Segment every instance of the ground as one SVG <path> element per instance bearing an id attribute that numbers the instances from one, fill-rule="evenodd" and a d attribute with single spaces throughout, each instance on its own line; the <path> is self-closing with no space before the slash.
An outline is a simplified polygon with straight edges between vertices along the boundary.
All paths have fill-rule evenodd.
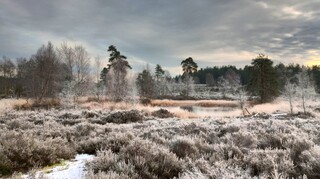
<path id="1" fill-rule="evenodd" d="M 85 102 L 73 108 L 68 108 L 44 110 L 40 109 L 35 110 L 17 111 L 7 107 L 2 108 L 0 120 L 0 172 L 5 175 L 18 178 L 31 171 L 38 171 L 47 166 L 51 166 L 63 160 L 72 161 L 78 154 L 88 154 L 96 156 L 85 164 L 85 178 L 210 178 L 279 178 L 304 176 L 312 179 L 320 177 L 320 120 L 318 110 L 319 106 L 318 102 L 308 102 L 308 111 L 314 116 L 304 115 L 300 113 L 293 116 L 287 114 L 288 110 L 287 101 L 281 100 L 268 104 L 252 106 L 248 106 L 249 115 L 244 116 L 237 106 L 235 101 L 155 101 L 149 106 L 121 103 L 116 104 Z M 297 114 L 301 105 L 296 101 L 294 108 Z"/>

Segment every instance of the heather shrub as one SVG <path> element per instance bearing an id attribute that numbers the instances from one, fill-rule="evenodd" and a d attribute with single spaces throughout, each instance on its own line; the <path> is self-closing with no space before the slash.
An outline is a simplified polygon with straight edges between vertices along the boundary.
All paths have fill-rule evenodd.
<path id="1" fill-rule="evenodd" d="M 125 123 L 137 122 L 141 122 L 146 118 L 137 110 L 131 110 L 129 111 L 121 111 L 112 113 L 107 116 L 101 118 L 101 120 L 102 120 L 108 123 L 116 123 L 120 124 Z"/>
<path id="2" fill-rule="evenodd" d="M 163 108 L 160 109 L 151 113 L 152 116 L 160 118 L 170 118 L 174 117 L 174 114 L 165 109 L 161 109 Z"/>
<path id="3" fill-rule="evenodd" d="M 213 145 L 213 151 L 209 159 L 210 162 L 213 163 L 217 161 L 224 161 L 222 160 L 230 161 L 228 160 L 235 162 L 243 159 L 244 155 L 240 148 L 232 144 L 217 144 Z"/>
<path id="4" fill-rule="evenodd" d="M 188 157 L 195 158 L 197 156 L 198 152 L 197 148 L 196 147 L 192 141 L 187 139 L 180 139 L 173 141 L 171 144 L 170 150 L 174 153 L 180 158 L 184 158 L 188 156 Z"/>
<path id="5" fill-rule="evenodd" d="M 219 130 L 218 137 L 221 137 L 228 133 L 232 133 L 237 132 L 241 129 L 237 126 L 232 125 L 230 126 L 224 126 L 220 129 Z"/>
<path id="6" fill-rule="evenodd" d="M 41 140 L 36 138 L 35 136 L 25 135 L 13 132 L 2 134 L 0 144 L 0 158 L 3 160 L 0 160 L 1 171 L 0 175 L 5 175 L 13 173 L 15 171 L 26 171 L 34 167 L 38 167 L 50 165 L 54 163 L 58 162 L 62 159 L 68 159 L 72 158 L 75 154 L 73 147 L 65 140 L 60 138 Z"/>
<path id="7" fill-rule="evenodd" d="M 133 134 L 129 133 L 119 133 L 121 134 L 114 132 L 108 134 L 105 144 L 103 147 L 105 149 L 109 149 L 113 152 L 115 153 L 119 153 L 121 149 L 127 147 L 134 138 Z"/>
<path id="8" fill-rule="evenodd" d="M 309 150 L 307 150 L 303 151 L 299 157 L 301 162 L 300 165 L 304 174 L 309 178 L 307 179 L 316 179 L 320 178 L 320 148 L 319 146 L 315 146 L 317 147 L 314 147 Z"/>
<path id="9" fill-rule="evenodd" d="M 283 137 L 281 133 L 276 133 L 278 134 L 265 134 L 259 139 L 258 143 L 257 148 L 262 149 L 270 148 L 273 149 L 285 149 L 283 145 L 282 140 Z"/>
<path id="10" fill-rule="evenodd" d="M 249 168 L 250 172 L 252 176 L 268 176 L 274 178 L 281 178 L 279 177 L 285 178 L 291 175 L 292 172 L 294 168 L 294 165 L 290 158 L 290 154 L 288 151 L 284 150 L 273 150 L 268 149 L 264 150 L 254 150 L 249 153 L 250 154 L 246 156 L 244 160 L 244 165 Z"/>
<path id="11" fill-rule="evenodd" d="M 155 178 L 153 177 L 162 178 L 171 178 L 178 177 L 179 173 L 181 173 L 183 168 L 183 163 L 172 153 L 167 149 L 156 145 L 152 143 L 140 140 L 133 140 L 121 153 L 121 154 L 125 161 L 128 161 L 134 165 L 137 172 L 143 178 Z"/>
<path id="12" fill-rule="evenodd" d="M 86 118 L 97 118 L 101 116 L 96 112 L 92 111 L 83 111 L 82 113 L 82 117 L 83 116 Z"/>
<path id="13" fill-rule="evenodd" d="M 91 135 L 89 134 L 95 130 L 95 126 L 91 124 L 87 123 L 81 123 L 76 125 L 75 126 L 75 137 L 86 136 Z"/>
<path id="14" fill-rule="evenodd" d="M 96 158 L 88 164 L 88 178 L 235 178 L 272 178 L 295 177 L 306 175 L 310 178 L 318 178 L 319 168 L 319 137 L 320 121 L 315 119 L 298 119 L 274 118 L 271 114 L 269 120 L 253 117 L 241 117 L 234 119 L 219 118 L 191 119 L 186 120 L 175 118 L 146 120 L 141 112 L 137 111 L 129 113 L 133 111 L 105 112 L 73 109 L 59 111 L 61 110 L 52 110 L 24 111 L 7 111 L 0 115 L 0 170 L 2 175 L 14 172 L 23 172 L 57 162 L 63 159 L 73 158 L 75 153 L 97 154 Z"/>
<path id="15" fill-rule="evenodd" d="M 257 141 L 256 137 L 251 134 L 247 133 L 243 133 L 242 132 L 238 133 L 235 133 L 230 136 L 232 136 L 231 139 L 234 145 L 235 145 L 242 149 L 251 149 L 256 148 L 257 144 Z"/>
<path id="16" fill-rule="evenodd" d="M 148 179 L 157 178 L 171 178 L 178 177 L 180 172 L 182 171 L 182 162 L 172 153 L 166 149 L 158 146 L 152 143 L 144 141 L 137 139 L 133 140 L 127 147 L 123 147 L 118 154 L 115 153 L 110 150 L 98 151 L 97 158 L 87 164 L 91 170 L 99 176 L 101 172 L 107 173 L 109 172 L 113 172 L 118 175 L 123 174 L 132 178 L 144 178 Z"/>
<path id="17" fill-rule="evenodd" d="M 80 118 L 80 115 L 68 112 L 65 113 L 59 116 L 59 118 L 64 119 L 76 119 Z"/>
<path id="18" fill-rule="evenodd" d="M 146 106 L 151 104 L 151 100 L 147 98 L 142 98 L 144 99 L 140 99 L 140 102 L 141 104 Z"/>
<path id="19" fill-rule="evenodd" d="M 82 137 L 81 140 L 77 142 L 77 146 L 76 149 L 78 153 L 95 154 L 98 150 L 102 149 L 105 144 L 106 138 L 104 137 Z"/>

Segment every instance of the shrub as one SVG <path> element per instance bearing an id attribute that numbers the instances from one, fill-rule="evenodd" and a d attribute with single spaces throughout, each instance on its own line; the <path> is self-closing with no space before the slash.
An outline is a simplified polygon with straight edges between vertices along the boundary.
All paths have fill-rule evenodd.
<path id="1" fill-rule="evenodd" d="M 136 170 L 139 174 L 141 178 L 152 178 L 156 177 L 161 178 L 171 178 L 178 177 L 182 170 L 182 162 L 172 153 L 166 149 L 149 142 L 139 140 L 135 140 L 130 143 L 130 145 L 123 150 L 121 154 L 125 161 L 128 161 L 134 165 Z"/>
<path id="2" fill-rule="evenodd" d="M 145 99 L 140 99 L 140 102 L 141 104 L 146 106 L 151 104 L 151 100 L 147 98 L 143 98 Z"/>
<path id="3" fill-rule="evenodd" d="M 118 154 L 116 154 L 110 150 L 99 151 L 97 157 L 93 161 L 88 164 L 89 167 L 93 172 L 98 174 L 102 172 L 106 173 L 111 172 L 118 174 L 125 174 L 125 176 L 129 176 L 131 178 L 144 178 L 148 179 L 157 178 L 171 178 L 178 177 L 182 170 L 182 162 L 172 153 L 167 150 L 168 149 L 161 148 L 155 144 L 137 139 L 133 140 L 127 147 L 123 147 Z"/>
<path id="4" fill-rule="evenodd" d="M 248 154 L 244 160 L 244 164 L 250 169 L 252 177 L 253 176 L 268 176 L 274 178 L 278 178 L 282 177 L 285 178 L 291 175 L 292 172 L 294 168 L 294 164 L 290 158 L 290 154 L 288 151 L 284 150 L 270 150 L 266 149 L 268 150 L 253 150 L 249 155 Z"/>
<path id="5" fill-rule="evenodd" d="M 257 139 L 252 135 L 248 133 L 234 133 L 236 134 L 232 134 L 232 138 L 233 144 L 237 146 L 241 149 L 245 148 L 247 149 L 251 149 L 256 148 L 257 144 Z"/>
<path id="6" fill-rule="evenodd" d="M 228 133 L 232 133 L 237 132 L 241 129 L 237 126 L 231 125 L 232 126 L 228 126 L 222 127 L 217 135 L 219 136 L 217 137 L 221 137 Z"/>
<path id="7" fill-rule="evenodd" d="M 125 123 L 136 122 L 140 122 L 144 120 L 146 118 L 137 110 L 131 110 L 129 111 L 123 111 L 115 112 L 105 117 L 102 117 L 101 121 L 102 120 L 109 123 L 119 123 L 117 124 Z"/>
<path id="8" fill-rule="evenodd" d="M 316 179 L 320 178 L 320 147 L 318 146 L 317 146 L 307 151 L 303 151 L 299 157 L 301 162 L 301 164 L 300 164 L 304 173 L 306 174 L 308 179 Z"/>
<path id="9" fill-rule="evenodd" d="M 194 143 L 189 140 L 185 139 L 180 139 L 173 141 L 171 144 L 171 148 L 170 148 L 172 152 L 176 154 L 179 158 L 186 158 L 184 157 L 188 156 L 192 158 L 195 158 L 198 153 L 198 151 L 194 144 Z"/>
<path id="10" fill-rule="evenodd" d="M 158 110 L 153 112 L 152 113 L 151 115 L 155 117 L 162 118 L 171 118 L 175 116 L 170 112 L 168 110 L 164 109 L 163 110 L 162 108 Z"/>
<path id="11" fill-rule="evenodd" d="M 97 118 L 101 116 L 97 113 L 92 111 L 83 111 L 82 114 L 85 118 Z"/>
<path id="12" fill-rule="evenodd" d="M 16 171 L 26 171 L 32 168 L 50 165 L 54 163 L 58 162 L 62 159 L 68 159 L 72 158 L 75 154 L 74 150 L 67 141 L 60 138 L 41 140 L 29 135 L 24 135 L 17 133 L 9 133 L 1 135 L 0 148 L 0 172 L 0 176 L 10 174 Z"/>
<path id="13" fill-rule="evenodd" d="M 272 149 L 285 149 L 282 142 L 283 138 L 282 134 L 278 133 L 276 134 L 264 134 L 260 139 L 258 142 L 258 146 L 257 147 L 261 149 L 271 148 Z"/>

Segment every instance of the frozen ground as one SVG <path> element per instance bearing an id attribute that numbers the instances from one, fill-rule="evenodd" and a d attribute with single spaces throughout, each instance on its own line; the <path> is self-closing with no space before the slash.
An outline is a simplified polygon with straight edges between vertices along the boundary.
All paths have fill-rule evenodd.
<path id="1" fill-rule="evenodd" d="M 64 165 L 52 167 L 38 171 L 35 173 L 36 178 L 40 178 L 55 179 L 81 179 L 85 177 L 86 172 L 85 167 L 85 163 L 93 159 L 95 155 L 81 154 L 77 154 L 74 160 L 68 161 L 63 164 Z M 25 179 L 29 179 L 33 178 L 28 175 L 24 176 Z"/>

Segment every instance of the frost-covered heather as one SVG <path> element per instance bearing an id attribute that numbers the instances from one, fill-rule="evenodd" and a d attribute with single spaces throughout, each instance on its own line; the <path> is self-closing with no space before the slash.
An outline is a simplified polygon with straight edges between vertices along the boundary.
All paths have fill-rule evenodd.
<path id="1" fill-rule="evenodd" d="M 284 178 L 288 176 L 296 177 L 304 175 L 310 178 L 320 178 L 320 118 L 305 119 L 284 117 L 279 119 L 275 116 L 264 120 L 264 116 L 260 116 L 241 118 L 214 118 L 182 120 L 177 118 L 157 119 L 140 111 L 110 112 L 103 110 L 51 110 L 47 111 L 8 111 L 0 116 L 0 174 L 10 174 L 14 172 L 25 172 L 35 168 L 53 164 L 63 159 L 72 159 L 77 153 L 96 154 L 97 156 L 93 161 L 87 164 L 88 169 L 87 178 L 221 178 L 249 178 L 253 177 L 270 178 Z"/>

